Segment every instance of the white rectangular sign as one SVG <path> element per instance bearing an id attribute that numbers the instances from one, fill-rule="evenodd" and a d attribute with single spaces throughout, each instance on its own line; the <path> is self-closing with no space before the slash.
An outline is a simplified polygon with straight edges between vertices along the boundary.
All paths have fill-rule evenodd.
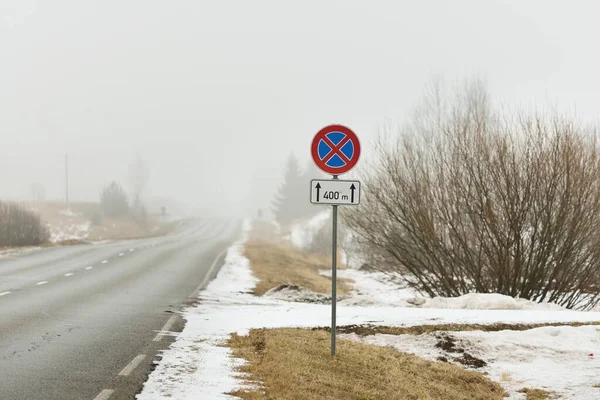
<path id="1" fill-rule="evenodd" d="M 311 203 L 315 204 L 330 205 L 356 205 L 360 204 L 361 186 L 360 181 L 337 180 L 311 180 Z"/>

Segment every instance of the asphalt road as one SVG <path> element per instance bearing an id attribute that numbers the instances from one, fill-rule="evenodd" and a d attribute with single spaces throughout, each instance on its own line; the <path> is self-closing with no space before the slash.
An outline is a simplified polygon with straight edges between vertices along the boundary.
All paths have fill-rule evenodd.
<path id="1" fill-rule="evenodd" d="M 89 400 L 133 399 L 140 390 L 150 371 L 159 351 L 168 347 L 173 337 L 159 332 L 181 330 L 183 322 L 178 313 L 183 307 L 193 301 L 200 286 L 213 278 L 222 263 L 224 251 L 241 233 L 241 224 L 233 221 L 204 220 L 191 223 L 169 236 L 141 240 L 47 249 L 27 255 L 0 259 L 0 399 Z"/>

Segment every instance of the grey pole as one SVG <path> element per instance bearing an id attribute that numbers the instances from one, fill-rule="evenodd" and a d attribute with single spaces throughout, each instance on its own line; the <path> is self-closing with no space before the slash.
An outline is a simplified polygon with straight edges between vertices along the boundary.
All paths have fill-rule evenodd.
<path id="1" fill-rule="evenodd" d="M 332 246 L 332 313 L 331 315 L 332 319 L 331 324 L 331 355 L 336 356 L 336 316 L 337 294 L 336 281 L 337 283 L 337 229 L 338 205 L 333 206 Z M 337 181 L 338 176 L 334 174 L 333 179 Z"/>

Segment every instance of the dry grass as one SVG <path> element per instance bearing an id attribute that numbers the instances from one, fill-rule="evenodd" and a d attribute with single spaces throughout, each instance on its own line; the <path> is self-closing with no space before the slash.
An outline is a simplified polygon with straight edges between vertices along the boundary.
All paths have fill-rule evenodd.
<path id="1" fill-rule="evenodd" d="M 149 214 L 147 228 L 143 227 L 135 221 L 132 217 L 114 218 L 101 218 L 100 224 L 92 224 L 89 229 L 89 233 L 86 239 L 91 241 L 106 240 L 115 240 L 136 239 L 164 235 L 174 230 L 177 224 L 174 222 L 164 222 Z M 99 203 L 83 202 L 70 203 L 70 209 L 74 215 L 67 215 L 60 213 L 67 208 L 65 204 L 60 202 L 36 202 L 30 204 L 30 208 L 41 216 L 42 220 L 56 230 L 60 231 L 69 232 L 69 226 L 85 225 L 93 219 L 95 215 L 101 215 L 101 208 Z M 67 241 L 63 244 L 76 244 Z"/>
<path id="2" fill-rule="evenodd" d="M 319 274 L 319 270 L 331 269 L 331 262 L 329 258 L 316 255 L 311 255 L 284 243 L 266 239 L 253 233 L 245 246 L 245 256 L 249 259 L 251 268 L 256 277 L 260 280 L 254 291 L 254 295 L 262 295 L 271 289 L 283 284 L 294 284 L 318 293 L 331 294 L 331 279 Z M 338 295 L 345 295 L 351 288 L 348 281 L 338 278 Z"/>
<path id="3" fill-rule="evenodd" d="M 552 393 L 541 389 L 524 388 L 520 390 L 517 392 L 526 394 L 526 399 L 529 400 L 542 400 L 551 399 L 552 397 Z"/>
<path id="4" fill-rule="evenodd" d="M 441 331 L 451 332 L 464 331 L 482 331 L 489 332 L 506 330 L 519 331 L 523 331 L 542 327 L 563 326 L 570 326 L 575 327 L 600 325 L 600 321 L 593 321 L 591 322 L 566 322 L 550 323 L 528 324 L 509 324 L 505 323 L 483 324 L 438 324 L 411 326 L 405 327 L 388 326 L 366 325 L 349 325 L 337 327 L 337 332 L 341 334 L 348 334 L 353 333 L 361 337 L 378 334 L 398 335 L 407 334 L 417 335 Z M 329 331 L 330 327 L 319 327 L 312 330 Z"/>
<path id="5" fill-rule="evenodd" d="M 326 332 L 295 329 L 282 329 L 264 330 L 251 330 L 248 336 L 233 336 L 228 343 L 236 357 L 245 358 L 248 362 L 240 371 L 248 374 L 249 381 L 261 383 L 259 390 L 239 391 L 232 394 L 246 400 L 267 399 L 290 400 L 357 400 L 402 399 L 486 400 L 503 399 L 505 394 L 501 386 L 482 375 L 447 363 L 433 362 L 389 348 L 342 340 L 338 341 L 338 357 L 330 357 L 329 336 Z"/>

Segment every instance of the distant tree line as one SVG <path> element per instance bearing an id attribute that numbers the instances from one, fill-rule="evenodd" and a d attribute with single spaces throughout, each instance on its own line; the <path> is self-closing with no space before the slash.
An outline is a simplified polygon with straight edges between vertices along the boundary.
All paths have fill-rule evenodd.
<path id="1" fill-rule="evenodd" d="M 141 226 L 145 227 L 148 222 L 148 214 L 147 209 L 143 201 L 143 196 L 148 184 L 149 178 L 149 174 L 147 165 L 143 159 L 138 155 L 134 161 L 129 165 L 129 176 L 131 192 L 131 198 L 127 193 L 124 187 L 115 181 L 110 182 L 102 191 L 100 197 L 100 202 L 102 215 L 98 215 L 93 218 L 93 223 L 100 223 L 102 217 L 119 218 L 130 216 Z"/>

